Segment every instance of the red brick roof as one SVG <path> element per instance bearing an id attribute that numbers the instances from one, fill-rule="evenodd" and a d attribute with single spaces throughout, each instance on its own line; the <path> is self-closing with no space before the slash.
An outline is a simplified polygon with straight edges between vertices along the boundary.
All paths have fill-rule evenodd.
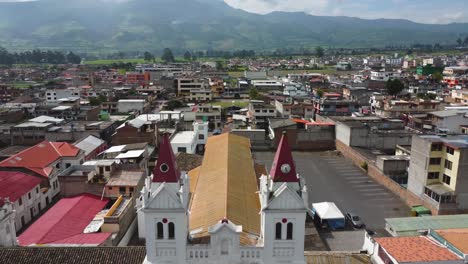
<path id="1" fill-rule="evenodd" d="M 405 262 L 427 262 L 438 261 L 461 260 L 460 258 L 446 248 L 429 239 L 430 238 L 419 236 L 421 237 L 401 237 L 379 238 L 375 238 L 375 241 L 400 263 Z"/>
<path id="2" fill-rule="evenodd" d="M 0 198 L 9 198 L 10 201 L 13 202 L 17 201 L 20 197 L 31 191 L 35 187 L 40 184 L 42 180 L 40 178 L 36 177 L 20 172 L 4 171 L 0 171 Z M 0 199 L 0 208 L 4 203 L 3 199 Z"/>
<path id="3" fill-rule="evenodd" d="M 71 244 L 78 245 L 101 245 L 112 234 L 108 233 L 98 233 L 84 234 L 83 231 L 98 213 L 103 210 L 108 202 L 107 199 L 101 200 L 99 196 L 88 194 L 84 194 L 76 197 L 62 199 L 35 222 L 24 232 L 18 238 L 19 244 L 22 246 L 46 244 L 59 245 Z"/>
<path id="4" fill-rule="evenodd" d="M 61 157 L 74 157 L 78 155 L 80 149 L 68 143 L 62 142 L 54 142 L 44 141 L 15 155 L 1 162 L 0 163 L 0 167 L 15 168 L 24 168 L 34 172 L 47 178 L 53 170 L 49 165 Z"/>

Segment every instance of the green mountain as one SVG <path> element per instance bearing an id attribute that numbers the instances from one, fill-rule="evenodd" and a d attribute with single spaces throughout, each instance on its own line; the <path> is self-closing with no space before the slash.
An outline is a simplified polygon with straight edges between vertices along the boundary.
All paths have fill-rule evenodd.
<path id="1" fill-rule="evenodd" d="M 253 14 L 232 7 L 219 0 L 130 0 L 116 3 L 103 0 L 42 0 L 31 2 L 0 3 L 0 45 L 12 50 L 18 50 L 34 48 L 54 48 L 80 51 L 101 50 L 99 51 L 160 50 L 166 47 L 180 50 L 219 49 L 252 49 L 259 50 L 289 47 L 312 47 L 318 45 L 342 47 L 381 47 L 389 45 L 408 45 L 418 43 L 428 43 L 452 44 L 461 35 L 468 34 L 468 24 L 429 25 L 416 23 L 406 20 L 392 20 L 388 19 L 370 20 L 347 17 L 314 16 L 303 13 L 274 12 L 266 15 Z"/>

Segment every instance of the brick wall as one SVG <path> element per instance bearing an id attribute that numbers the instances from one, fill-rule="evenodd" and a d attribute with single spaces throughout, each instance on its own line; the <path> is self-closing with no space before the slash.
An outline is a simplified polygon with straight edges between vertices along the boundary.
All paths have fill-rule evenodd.
<path id="1" fill-rule="evenodd" d="M 336 147 L 339 152 L 345 157 L 350 160 L 352 160 L 355 165 L 360 167 L 365 161 L 368 165 L 368 175 L 372 178 L 378 183 L 385 187 L 399 197 L 404 202 L 409 206 L 419 205 L 423 205 L 430 209 L 433 215 L 453 213 L 456 212 L 447 212 L 449 211 L 440 212 L 432 205 L 426 202 L 421 198 L 401 186 L 395 182 L 385 175 L 383 173 L 380 169 L 377 168 L 373 161 L 369 160 L 358 152 L 336 139 Z"/>

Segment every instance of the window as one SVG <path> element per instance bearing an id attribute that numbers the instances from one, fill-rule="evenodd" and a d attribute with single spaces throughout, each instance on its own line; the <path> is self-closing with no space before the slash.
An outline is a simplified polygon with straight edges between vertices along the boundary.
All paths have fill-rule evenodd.
<path id="1" fill-rule="evenodd" d="M 451 177 L 445 174 L 443 176 L 443 182 L 448 185 L 450 185 L 451 179 Z"/>
<path id="2" fill-rule="evenodd" d="M 198 137 L 199 140 L 204 140 L 205 138 L 203 134 L 199 134 Z"/>
<path id="3" fill-rule="evenodd" d="M 134 192 L 134 187 L 129 187 L 129 192 L 132 193 Z"/>
<path id="4" fill-rule="evenodd" d="M 22 204 L 22 198 L 19 198 L 18 202 L 21 207 Z"/>
<path id="5" fill-rule="evenodd" d="M 31 192 L 29 192 L 28 195 L 28 199 L 31 199 Z"/>
<path id="6" fill-rule="evenodd" d="M 125 193 L 126 191 L 126 187 L 119 187 L 119 192 L 121 193 Z"/>
<path id="7" fill-rule="evenodd" d="M 445 160 L 445 164 L 444 167 L 450 170 L 452 170 L 453 163 L 451 161 L 447 160 Z"/>
<path id="8" fill-rule="evenodd" d="M 288 240 L 292 240 L 293 238 L 293 225 L 292 223 L 288 223 L 287 226 L 287 235 L 286 239 Z"/>
<path id="9" fill-rule="evenodd" d="M 168 238 L 170 239 L 174 239 L 175 237 L 175 226 L 173 222 L 170 222 L 168 225 Z"/>
<path id="10" fill-rule="evenodd" d="M 68 168 L 72 165 L 70 163 L 66 163 L 66 168 Z"/>
<path id="11" fill-rule="evenodd" d="M 275 234 L 275 239 L 277 240 L 281 240 L 282 234 L 282 224 L 280 223 L 276 223 Z"/>
<path id="12" fill-rule="evenodd" d="M 187 152 L 187 148 L 185 147 L 179 147 L 178 150 L 178 152 L 181 152 L 186 153 Z"/>
<path id="13" fill-rule="evenodd" d="M 40 193 L 39 192 L 39 187 L 36 187 L 36 194 Z"/>
<path id="14" fill-rule="evenodd" d="M 60 163 L 57 163 L 55 166 L 57 169 L 60 168 Z"/>
<path id="15" fill-rule="evenodd" d="M 111 170 L 110 167 L 111 166 L 105 166 L 105 171 L 108 172 Z"/>
<path id="16" fill-rule="evenodd" d="M 427 178 L 430 179 L 438 179 L 439 177 L 439 172 L 429 172 Z"/>
<path id="17" fill-rule="evenodd" d="M 450 147 L 447 146 L 446 148 L 446 152 L 452 155 L 454 154 L 454 149 Z"/>
<path id="18" fill-rule="evenodd" d="M 163 224 L 162 222 L 158 222 L 157 225 L 157 239 L 163 239 L 164 237 L 164 231 Z"/>
<path id="19" fill-rule="evenodd" d="M 442 151 L 442 149 L 443 145 L 439 143 L 435 143 L 431 145 L 431 151 Z"/>
<path id="20" fill-rule="evenodd" d="M 229 244 L 230 244 L 228 239 L 224 239 L 221 243 L 221 255 L 228 255 L 229 253 Z"/>
<path id="21" fill-rule="evenodd" d="M 440 165 L 441 163 L 441 158 L 430 158 L 429 163 L 431 165 Z"/>

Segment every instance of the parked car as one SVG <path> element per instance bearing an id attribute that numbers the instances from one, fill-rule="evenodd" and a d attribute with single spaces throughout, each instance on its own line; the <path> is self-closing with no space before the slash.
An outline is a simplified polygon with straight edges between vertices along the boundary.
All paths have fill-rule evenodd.
<path id="1" fill-rule="evenodd" d="M 361 219 L 358 215 L 351 212 L 347 212 L 349 213 L 346 213 L 346 218 L 352 223 L 353 227 L 357 228 L 361 228 L 365 225 L 364 224 Z"/>

